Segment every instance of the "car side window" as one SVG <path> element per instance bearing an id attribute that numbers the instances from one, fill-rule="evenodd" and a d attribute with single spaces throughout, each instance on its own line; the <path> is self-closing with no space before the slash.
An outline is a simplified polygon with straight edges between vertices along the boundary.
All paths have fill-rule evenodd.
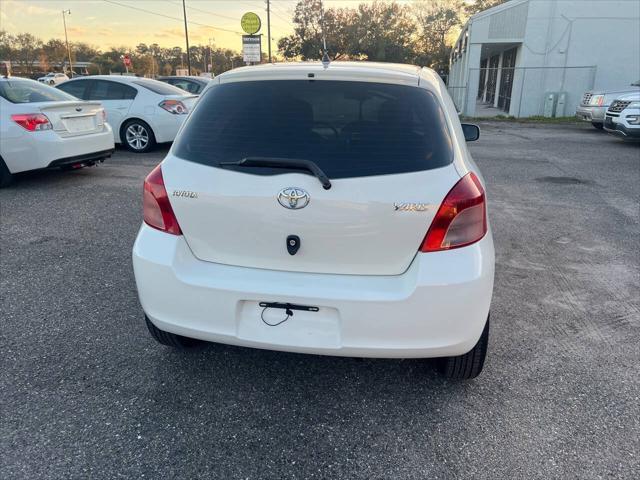
<path id="1" fill-rule="evenodd" d="M 87 88 L 90 82 L 88 81 L 69 81 L 59 85 L 57 88 L 79 99 L 87 100 Z"/>
<path id="2" fill-rule="evenodd" d="M 190 93 L 196 93 L 198 89 L 198 85 L 194 82 L 188 81 L 189 80 L 176 79 L 172 79 L 169 83 Z"/>
<path id="3" fill-rule="evenodd" d="M 89 94 L 89 100 L 123 100 L 136 98 L 137 90 L 129 86 L 117 82 L 113 82 L 105 80 L 96 80 Z"/>

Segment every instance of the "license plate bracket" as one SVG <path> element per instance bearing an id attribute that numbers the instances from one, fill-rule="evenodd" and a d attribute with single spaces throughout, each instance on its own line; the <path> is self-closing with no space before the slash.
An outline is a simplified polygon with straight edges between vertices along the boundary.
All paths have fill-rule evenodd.
<path id="1" fill-rule="evenodd" d="M 268 308 L 288 310 L 294 310 L 314 312 L 318 312 L 319 308 L 314 306 L 310 306 L 293 304 L 289 303 L 273 302 L 259 302 L 259 306 L 264 308 Z"/>

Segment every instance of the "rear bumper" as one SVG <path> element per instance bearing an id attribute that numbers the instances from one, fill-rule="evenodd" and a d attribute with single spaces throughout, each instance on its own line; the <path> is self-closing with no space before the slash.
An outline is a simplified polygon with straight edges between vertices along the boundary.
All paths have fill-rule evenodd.
<path id="1" fill-rule="evenodd" d="M 52 130 L 37 132 L 26 132 L 18 137 L 8 139 L 4 142 L 2 154 L 10 172 L 14 173 L 83 162 L 76 159 L 85 158 L 87 162 L 107 158 L 114 149 L 114 141 L 111 127 L 105 124 L 104 128 L 101 132 L 70 137 L 62 137 Z"/>
<path id="2" fill-rule="evenodd" d="M 603 123 L 605 116 L 606 106 L 595 107 L 587 106 L 578 106 L 576 110 L 576 117 L 584 121 L 595 123 Z"/>
<path id="3" fill-rule="evenodd" d="M 419 254 L 405 274 L 394 276 L 362 276 L 314 274 L 243 268 L 200 261 L 193 256 L 183 237 L 166 234 L 142 225 L 133 249 L 133 264 L 140 301 L 147 316 L 160 329 L 184 336 L 227 344 L 275 350 L 328 355 L 397 358 L 450 356 L 464 354 L 473 347 L 481 335 L 489 312 L 493 286 L 494 266 L 494 249 L 490 233 L 481 241 L 471 246 L 446 252 Z M 272 327 L 262 322 L 260 302 L 284 302 L 319 307 L 319 312 L 294 312 L 294 316 L 280 326 Z M 268 310 L 264 317 L 273 324 L 283 318 L 282 311 Z"/>
<path id="4" fill-rule="evenodd" d="M 59 159 L 52 161 L 49 165 L 50 168 L 67 166 L 80 164 L 85 165 L 91 164 L 105 159 L 110 157 L 116 149 L 112 148 L 107 150 L 80 155 Z"/>

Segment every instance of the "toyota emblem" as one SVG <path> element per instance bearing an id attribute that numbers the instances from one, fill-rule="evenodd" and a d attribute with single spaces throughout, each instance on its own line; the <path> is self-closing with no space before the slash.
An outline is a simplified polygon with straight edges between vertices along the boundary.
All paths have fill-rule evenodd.
<path id="1" fill-rule="evenodd" d="M 277 198 L 279 203 L 284 207 L 290 209 L 300 209 L 306 207 L 310 201 L 310 196 L 305 190 L 295 187 L 288 187 L 281 190 L 278 194 Z"/>

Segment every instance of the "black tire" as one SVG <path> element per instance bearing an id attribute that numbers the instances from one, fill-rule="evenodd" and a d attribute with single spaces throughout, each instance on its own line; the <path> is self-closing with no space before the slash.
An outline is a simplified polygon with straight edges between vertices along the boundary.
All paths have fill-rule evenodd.
<path id="1" fill-rule="evenodd" d="M 603 123 L 592 122 L 592 126 L 597 129 L 600 130 L 604 129 L 604 127 Z"/>
<path id="2" fill-rule="evenodd" d="M 155 137 L 152 129 L 146 122 L 136 119 L 126 121 L 123 125 L 120 132 L 121 142 L 131 151 L 137 153 L 144 153 L 148 152 L 155 147 L 156 143 Z"/>
<path id="3" fill-rule="evenodd" d="M 0 188 L 6 187 L 11 184 L 13 180 L 13 176 L 6 165 L 3 159 L 0 157 Z"/>
<path id="4" fill-rule="evenodd" d="M 183 349 L 192 347 L 202 343 L 200 340 L 193 339 L 167 332 L 159 329 L 150 321 L 145 314 L 145 321 L 148 329 L 153 338 L 158 342 L 163 345 L 179 349 Z"/>
<path id="5" fill-rule="evenodd" d="M 470 351 L 463 355 L 452 357 L 447 357 L 443 359 L 443 374 L 448 378 L 461 380 L 472 379 L 478 376 L 482 371 L 486 356 L 488 344 L 489 332 L 489 318 L 488 318 L 480 338 L 476 344 Z"/>

